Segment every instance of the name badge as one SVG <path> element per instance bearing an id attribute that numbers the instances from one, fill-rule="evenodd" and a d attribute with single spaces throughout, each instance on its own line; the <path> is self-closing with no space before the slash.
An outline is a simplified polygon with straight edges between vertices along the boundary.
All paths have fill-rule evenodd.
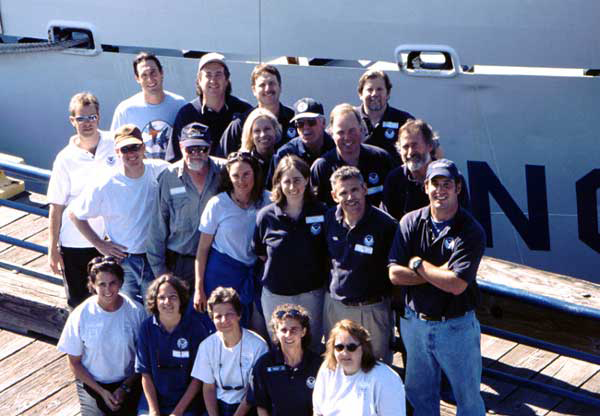
<path id="1" fill-rule="evenodd" d="M 275 366 L 267 367 L 267 372 L 271 373 L 272 372 L 278 372 L 285 371 L 286 369 L 286 367 L 282 365 L 278 366 Z"/>
<path id="2" fill-rule="evenodd" d="M 382 124 L 383 127 L 386 128 L 391 128 L 396 129 L 399 127 L 399 123 L 398 122 L 384 121 Z"/>
<path id="3" fill-rule="evenodd" d="M 178 350 L 173 350 L 172 352 L 172 356 L 176 358 L 189 358 L 189 351 L 185 350 L 184 351 Z"/>
<path id="4" fill-rule="evenodd" d="M 364 245 L 358 244 L 356 244 L 355 247 L 355 251 L 365 254 L 369 254 L 369 255 L 373 253 L 373 247 L 369 247 Z"/>
<path id="5" fill-rule="evenodd" d="M 175 196 L 173 195 L 185 194 L 186 192 L 185 187 L 182 186 L 182 187 L 171 188 L 170 191 L 170 195 Z"/>
<path id="6" fill-rule="evenodd" d="M 380 185 L 378 186 L 367 188 L 367 195 L 370 195 L 378 193 L 383 191 L 383 185 Z"/>
<path id="7" fill-rule="evenodd" d="M 325 221 L 324 220 L 324 216 L 322 215 L 318 215 L 316 216 L 310 216 L 306 217 L 306 222 L 307 224 L 311 224 L 321 222 Z"/>

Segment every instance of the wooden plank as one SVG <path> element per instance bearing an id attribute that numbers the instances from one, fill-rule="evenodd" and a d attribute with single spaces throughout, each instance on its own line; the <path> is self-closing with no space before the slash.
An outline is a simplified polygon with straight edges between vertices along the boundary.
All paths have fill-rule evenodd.
<path id="1" fill-rule="evenodd" d="M 2 227 L 3 227 L 27 215 L 25 212 L 4 206 L 0 206 L 0 232 L 2 232 Z"/>
<path id="2" fill-rule="evenodd" d="M 72 375 L 68 368 L 67 359 L 65 355 L 30 376 L 0 393 L 0 414 L 4 416 L 17 415 L 31 408 L 70 384 L 73 380 Z"/>
<path id="3" fill-rule="evenodd" d="M 4 391 L 11 386 L 28 377 L 40 369 L 50 364 L 64 354 L 58 351 L 55 346 L 41 341 L 36 341 L 12 355 L 9 360 L 0 361 L 0 391 Z"/>
<path id="4" fill-rule="evenodd" d="M 18 274 L 0 270 L 0 280 L 2 284 L 0 288 L 0 327 L 20 328 L 38 333 L 54 338 L 59 338 L 68 314 L 64 290 L 61 286 L 22 274 Z"/>
<path id="5" fill-rule="evenodd" d="M 72 416 L 80 415 L 80 407 L 75 384 L 74 382 L 68 385 L 46 399 L 19 415 L 26 416 L 51 415 Z"/>
<path id="6" fill-rule="evenodd" d="M 5 330 L 0 330 L 0 368 L 3 364 L 1 361 L 5 359 L 35 341 L 35 338 L 28 337 Z"/>
<path id="7" fill-rule="evenodd" d="M 548 416 L 562 416 L 571 415 L 594 416 L 600 415 L 600 409 L 589 406 L 580 402 L 576 402 L 572 400 L 565 400 L 548 414 Z M 598 371 L 578 389 L 579 393 L 589 394 L 593 397 L 600 400 L 600 371 Z"/>
<path id="8" fill-rule="evenodd" d="M 481 334 L 481 349 L 482 357 L 488 358 L 490 360 L 497 360 L 506 354 L 518 345 L 518 344 L 512 341 L 507 340 L 499 338 L 484 334 Z"/>

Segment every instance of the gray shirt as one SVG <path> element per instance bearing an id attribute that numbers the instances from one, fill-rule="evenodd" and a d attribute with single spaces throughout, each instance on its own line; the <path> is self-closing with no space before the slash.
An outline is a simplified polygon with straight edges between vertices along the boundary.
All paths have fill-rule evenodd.
<path id="1" fill-rule="evenodd" d="M 146 243 L 146 255 L 156 277 L 168 271 L 166 265 L 166 249 L 170 250 L 183 255 L 195 256 L 200 236 L 198 229 L 201 215 L 208 200 L 218 192 L 220 172 L 224 166 L 224 160 L 210 157 L 209 162 L 209 170 L 201 194 L 197 189 L 189 175 L 184 170 L 184 162 L 181 160 L 169 166 L 158 178 L 159 187 L 157 200 L 154 205 L 151 224 L 148 231 Z"/>

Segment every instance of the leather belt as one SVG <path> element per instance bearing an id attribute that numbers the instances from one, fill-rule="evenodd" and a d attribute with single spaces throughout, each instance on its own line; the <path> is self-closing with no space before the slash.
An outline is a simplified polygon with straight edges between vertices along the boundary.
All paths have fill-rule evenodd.
<path id="1" fill-rule="evenodd" d="M 463 312 L 459 314 L 453 315 L 429 315 L 421 312 L 417 313 L 415 311 L 415 314 L 419 320 L 428 321 L 440 322 L 444 322 L 450 319 L 452 319 L 464 316 L 467 312 Z"/>
<path id="2" fill-rule="evenodd" d="M 370 305 L 382 302 L 385 298 L 382 296 L 373 296 L 359 301 L 347 300 L 343 300 L 341 301 L 344 305 L 349 306 L 357 307 Z"/>

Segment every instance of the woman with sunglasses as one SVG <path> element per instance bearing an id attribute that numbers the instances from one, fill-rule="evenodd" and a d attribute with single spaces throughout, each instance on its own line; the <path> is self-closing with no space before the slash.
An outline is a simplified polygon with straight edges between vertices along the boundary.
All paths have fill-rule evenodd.
<path id="1" fill-rule="evenodd" d="M 257 216 L 257 225 L 254 233 L 253 244 L 254 251 L 259 258 L 265 262 L 262 278 L 262 287 L 261 302 L 264 315 L 268 320 L 277 305 L 289 303 L 302 305 L 308 312 L 311 318 L 311 327 L 312 349 L 317 352 L 322 352 L 322 315 L 325 283 L 328 271 L 327 264 L 327 250 L 322 226 L 327 208 L 324 204 L 315 200 L 314 194 L 309 186 L 310 168 L 303 160 L 293 155 L 286 155 L 280 160 L 273 177 L 272 203 L 261 210 Z M 268 326 L 270 337 L 273 338 L 272 327 Z"/>
<path id="2" fill-rule="evenodd" d="M 249 385 L 252 368 L 260 357 L 267 352 L 267 344 L 262 338 L 253 332 L 241 327 L 240 322 L 243 307 L 239 296 L 233 288 L 218 287 L 212 293 L 207 304 L 208 312 L 216 328 L 217 332 L 211 335 L 200 344 L 191 375 L 203 383 L 203 394 L 208 416 L 243 416 L 247 414 L 256 415 L 246 399 L 246 395 Z"/>
<path id="3" fill-rule="evenodd" d="M 322 361 L 317 354 L 308 349 L 311 340 L 310 327 L 310 319 L 307 311 L 300 305 L 285 304 L 277 307 L 273 312 L 270 323 L 274 334 L 273 339 L 273 347 L 269 353 L 262 356 L 254 367 L 251 401 L 256 404 L 259 416 L 312 416 L 312 395 L 317 373 Z"/>
<path id="4" fill-rule="evenodd" d="M 241 141 L 241 150 L 249 152 L 256 157 L 260 164 L 265 178 L 270 166 L 273 155 L 276 149 L 281 142 L 282 129 L 276 117 L 269 111 L 263 108 L 255 108 L 248 116 L 243 126 Z M 271 184 L 266 184 L 268 188 Z"/>
<path id="5" fill-rule="evenodd" d="M 204 311 L 206 306 L 206 295 L 211 293 L 218 286 L 232 287 L 239 293 L 244 309 L 242 316 L 242 325 L 247 326 L 250 321 L 254 297 L 254 267 L 256 256 L 250 246 L 256 222 L 256 212 L 268 203 L 270 193 L 264 190 L 261 170 L 257 159 L 247 152 L 234 152 L 229 155 L 224 170 L 222 171 L 221 192 L 209 200 L 201 216 L 199 230 L 201 234 L 196 255 L 195 266 L 196 280 L 194 298 L 194 307 L 200 311 Z"/>
<path id="6" fill-rule="evenodd" d="M 192 416 L 204 409 L 201 396 L 197 394 L 201 388 L 201 382 L 191 377 L 192 367 L 199 345 L 210 333 L 202 316 L 189 305 L 189 293 L 187 283 L 181 279 L 170 274 L 165 274 L 154 280 L 148 290 L 146 297 L 146 307 L 151 316 L 144 321 L 140 330 L 135 370 L 142 375 L 143 394 L 138 407 L 138 415 L 158 416 L 162 414 Z"/>
<path id="7" fill-rule="evenodd" d="M 113 257 L 96 257 L 89 264 L 88 269 L 90 290 L 94 295 L 84 301 L 69 315 L 57 346 L 58 350 L 67 354 L 69 365 L 75 377 L 82 415 L 130 415 L 135 414 L 140 392 L 139 377 L 134 371 L 134 364 L 138 330 L 146 316 L 142 306 L 119 292 L 124 280 L 124 273 L 122 268 Z"/>
<path id="8" fill-rule="evenodd" d="M 313 395 L 313 407 L 315 416 L 351 415 L 405 416 L 405 397 L 404 386 L 398 374 L 387 365 L 375 359 L 368 331 L 361 325 L 351 320 L 344 319 L 336 324 L 330 332 L 326 347 L 325 360 L 318 373 Z"/>

